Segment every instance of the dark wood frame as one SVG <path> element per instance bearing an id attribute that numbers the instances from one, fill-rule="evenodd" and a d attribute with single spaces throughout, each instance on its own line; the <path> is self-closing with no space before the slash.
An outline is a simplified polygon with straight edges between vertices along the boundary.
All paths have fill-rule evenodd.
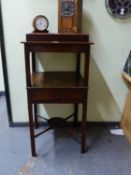
<path id="1" fill-rule="evenodd" d="M 8 118 L 9 126 L 12 126 L 13 125 L 12 114 L 11 108 L 10 97 L 9 85 L 8 80 L 7 64 L 6 59 L 6 55 L 5 46 L 4 37 L 3 22 L 2 13 L 1 0 L 0 2 L 0 38 L 1 50 L 2 64 L 3 70 L 4 82 L 5 88 L 6 100 L 7 106 Z"/>
<path id="2" fill-rule="evenodd" d="M 38 136 L 47 131 L 47 129 L 41 133 L 35 134 L 34 126 L 38 127 L 37 126 L 36 105 L 40 103 L 70 103 L 74 104 L 74 126 L 77 122 L 78 104 L 81 103 L 82 105 L 82 112 L 81 135 L 81 152 L 83 153 L 87 151 L 86 142 L 86 127 L 87 105 L 88 83 L 89 73 L 90 51 L 90 45 L 94 43 L 89 43 L 89 36 L 85 34 L 47 34 L 35 33 L 33 34 L 26 34 L 26 41 L 21 43 L 24 43 L 25 55 L 26 80 L 27 88 L 28 109 L 29 115 L 29 122 L 30 130 L 31 146 L 32 156 L 36 156 L 35 139 Z M 59 85 L 51 86 L 48 82 L 48 77 L 50 80 L 49 73 L 53 79 L 55 73 L 51 74 L 53 72 L 46 72 L 41 76 L 44 76 L 44 79 L 42 79 L 42 87 L 39 83 L 40 79 L 38 72 L 36 72 L 35 61 L 35 52 L 72 52 L 76 53 L 76 70 L 77 71 L 73 72 L 74 78 L 72 79 L 74 82 L 73 84 L 68 82 L 68 78 L 64 80 L 63 84 L 63 76 Z M 84 78 L 81 79 L 80 72 L 80 55 L 82 52 L 84 55 Z M 70 77 L 66 75 L 72 75 L 72 72 L 62 72 L 56 77 L 58 77 L 63 73 L 68 77 Z M 48 75 L 47 82 L 46 86 L 46 76 Z M 67 87 L 65 84 L 67 80 Z M 33 78 L 35 74 L 36 78 Z M 33 105 L 35 106 L 33 111 Z M 31 66 L 32 68 L 32 74 L 31 71 Z"/>

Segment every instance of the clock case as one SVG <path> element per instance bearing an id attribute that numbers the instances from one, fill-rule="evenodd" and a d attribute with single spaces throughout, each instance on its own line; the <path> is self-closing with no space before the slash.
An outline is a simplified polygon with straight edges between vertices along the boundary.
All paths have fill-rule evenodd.
<path id="1" fill-rule="evenodd" d="M 42 15 L 40 15 L 36 16 L 33 20 L 32 25 L 34 29 L 33 33 L 48 33 L 50 31 L 47 30 L 49 26 L 49 21 L 47 17 Z M 46 19 L 47 23 L 47 28 L 46 29 L 41 31 L 37 29 L 35 24 L 38 17 L 44 17 Z"/>
<path id="2" fill-rule="evenodd" d="M 74 33 L 81 32 L 82 15 L 82 0 L 58 0 L 58 32 L 61 33 Z"/>

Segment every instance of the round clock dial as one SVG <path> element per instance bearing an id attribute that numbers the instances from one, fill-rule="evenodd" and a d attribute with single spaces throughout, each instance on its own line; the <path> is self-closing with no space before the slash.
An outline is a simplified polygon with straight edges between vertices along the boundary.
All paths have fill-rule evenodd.
<path id="1" fill-rule="evenodd" d="M 69 1 L 65 0 L 61 0 L 61 16 L 73 16 L 74 14 L 74 7 L 75 9 L 74 5 L 74 1 L 72 0 L 67 0 Z"/>
<path id="2" fill-rule="evenodd" d="M 33 27 L 34 25 L 35 31 L 43 32 L 48 30 L 47 29 L 49 25 L 48 19 L 44 16 L 42 15 L 38 15 L 40 16 L 36 16 L 33 22 Z"/>

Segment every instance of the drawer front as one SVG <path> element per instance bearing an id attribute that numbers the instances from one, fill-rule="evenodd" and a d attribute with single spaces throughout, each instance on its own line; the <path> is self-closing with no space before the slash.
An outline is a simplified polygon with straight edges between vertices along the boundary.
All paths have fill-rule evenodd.
<path id="1" fill-rule="evenodd" d="M 61 90 L 57 89 L 58 90 L 54 89 L 35 89 L 31 91 L 32 101 L 35 103 L 47 102 L 48 103 L 65 103 L 82 102 L 86 96 L 86 90 L 84 89 L 59 89 Z"/>

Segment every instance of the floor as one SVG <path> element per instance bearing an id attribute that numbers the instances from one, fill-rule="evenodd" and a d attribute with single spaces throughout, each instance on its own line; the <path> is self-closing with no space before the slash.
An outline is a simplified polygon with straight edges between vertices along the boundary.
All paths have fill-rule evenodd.
<path id="1" fill-rule="evenodd" d="M 87 153 L 81 155 L 80 150 L 79 137 L 69 133 L 61 130 L 56 132 L 50 131 L 46 134 L 40 137 L 36 140 L 38 157 L 34 158 L 31 157 L 30 151 L 29 132 L 28 127 L 21 127 L 9 128 L 8 124 L 4 97 L 0 97 L 0 175 L 63 175 L 118 175 L 131 175 L 131 146 L 128 142 L 124 136 L 118 136 L 110 134 L 109 128 L 101 127 L 92 127 L 88 129 L 88 144 L 90 147 Z"/>

